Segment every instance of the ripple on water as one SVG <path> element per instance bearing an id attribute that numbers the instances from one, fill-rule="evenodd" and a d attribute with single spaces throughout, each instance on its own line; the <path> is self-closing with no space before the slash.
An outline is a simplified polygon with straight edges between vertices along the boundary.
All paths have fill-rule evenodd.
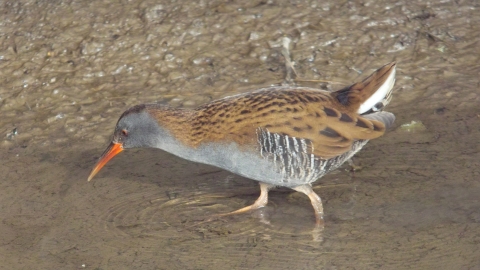
<path id="1" fill-rule="evenodd" d="M 204 192 L 186 192 L 181 194 L 193 194 L 170 199 L 158 190 L 154 191 L 145 190 L 120 196 L 112 204 L 107 207 L 99 217 L 99 222 L 103 223 L 103 226 L 108 234 L 112 234 L 118 236 L 129 236 L 139 238 L 167 238 L 171 239 L 186 236 L 178 232 L 191 232 L 191 237 L 206 238 L 218 237 L 233 234 L 243 234 L 255 229 L 262 225 L 260 222 L 251 222 L 247 219 L 240 224 L 236 222 L 227 222 L 226 219 L 207 221 L 213 214 L 226 212 L 227 208 L 224 203 L 228 203 L 230 199 L 226 197 Z"/>
<path id="2" fill-rule="evenodd" d="M 420 216 L 414 217 L 415 223 L 395 223 L 399 216 L 409 210 L 404 208 L 398 209 L 403 204 L 381 201 L 380 196 L 356 198 L 357 190 L 348 185 L 341 185 L 316 189 L 319 194 L 323 196 L 327 212 L 325 229 L 315 228 L 313 212 L 307 198 L 288 189 L 271 190 L 269 206 L 250 213 L 209 220 L 212 215 L 232 211 L 254 202 L 259 193 L 256 186 L 243 187 L 230 184 L 211 188 L 201 187 L 196 189 L 186 188 L 168 196 L 161 189 L 136 183 L 136 188 L 132 189 L 130 184 L 121 184 L 114 190 L 108 187 L 115 195 L 115 200 L 102 199 L 106 204 L 97 219 L 103 226 L 105 236 L 113 241 L 106 242 L 116 247 L 121 239 L 127 238 L 134 242 L 140 242 L 144 252 L 164 253 L 170 256 L 181 256 L 177 250 L 187 250 L 189 255 L 184 254 L 182 258 L 193 260 L 201 265 L 209 263 L 216 258 L 220 260 L 224 254 L 235 257 L 254 250 L 261 251 L 262 257 L 272 261 L 272 266 L 281 266 L 294 259 L 304 259 L 308 261 L 311 257 L 323 256 L 330 261 L 341 261 L 343 265 L 354 265 L 359 262 L 366 264 L 385 264 L 404 267 L 406 261 L 419 262 L 428 265 L 438 264 L 440 255 L 450 256 L 459 254 L 456 248 L 461 251 L 462 241 L 452 244 L 452 249 L 442 244 L 449 239 L 452 233 L 460 235 L 479 227 L 475 224 L 470 227 L 454 223 L 432 224 Z M 360 188 L 372 190 L 372 185 Z M 374 190 L 376 194 L 383 190 Z M 398 239 L 394 244 L 391 239 Z"/>
<path id="3" fill-rule="evenodd" d="M 287 194 L 273 191 L 273 195 L 267 207 L 248 213 L 215 218 L 214 215 L 233 211 L 254 202 L 259 192 L 256 187 L 241 188 L 235 187 L 231 189 L 227 188 L 223 191 L 181 191 L 169 198 L 162 190 L 145 187 L 138 187 L 134 190 L 122 184 L 116 186 L 113 191 L 110 186 L 108 191 L 115 194 L 113 200 L 101 199 L 108 202 L 103 208 L 97 220 L 105 231 L 105 236 L 117 237 L 129 237 L 147 239 L 166 239 L 170 240 L 205 239 L 227 238 L 225 242 L 250 241 L 269 241 L 273 239 L 290 239 L 321 240 L 320 230 L 314 226 L 314 218 L 312 209 L 307 200 L 298 204 L 285 203 Z M 278 211 L 282 206 L 291 211 Z"/>

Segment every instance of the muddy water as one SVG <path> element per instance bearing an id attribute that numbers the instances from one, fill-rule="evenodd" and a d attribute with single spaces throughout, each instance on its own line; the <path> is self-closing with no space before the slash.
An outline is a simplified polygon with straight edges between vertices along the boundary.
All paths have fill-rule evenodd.
<path id="1" fill-rule="evenodd" d="M 475 269 L 480 268 L 480 158 L 479 59 L 480 7 L 476 1 L 310 1 L 251 1 L 247 3 L 214 1 L 23 1 L 0 2 L 0 129 L 1 133 L 0 230 L 0 269 L 226 269 Z M 396 127 L 386 136 L 369 143 L 354 160 L 363 169 L 352 174 L 345 167 L 321 179 L 314 188 L 324 200 L 326 223 L 324 231 L 313 230 L 314 219 L 308 199 L 287 189 L 272 191 L 268 207 L 257 212 L 201 223 L 205 216 L 237 209 L 254 201 L 259 191 L 256 183 L 213 167 L 188 162 L 158 150 L 129 150 L 112 160 L 91 183 L 86 181 L 88 173 L 106 145 L 118 116 L 132 104 L 155 102 L 190 108 L 220 97 L 282 82 L 285 72 L 280 40 L 286 36 L 292 39 L 291 50 L 300 85 L 334 90 L 363 77 L 392 59 L 398 62 L 397 81 L 393 100 L 388 109 L 397 115 Z"/>

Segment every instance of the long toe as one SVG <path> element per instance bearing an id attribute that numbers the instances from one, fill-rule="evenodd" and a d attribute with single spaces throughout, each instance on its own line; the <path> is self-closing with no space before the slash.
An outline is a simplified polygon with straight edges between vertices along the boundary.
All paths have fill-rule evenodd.
<path id="1" fill-rule="evenodd" d="M 221 216 L 225 216 L 244 213 L 249 211 L 258 209 L 263 207 L 267 205 L 268 201 L 268 191 L 274 186 L 260 182 L 260 190 L 261 192 L 259 197 L 253 204 L 234 211 L 227 213 L 215 215 L 219 217 Z"/>

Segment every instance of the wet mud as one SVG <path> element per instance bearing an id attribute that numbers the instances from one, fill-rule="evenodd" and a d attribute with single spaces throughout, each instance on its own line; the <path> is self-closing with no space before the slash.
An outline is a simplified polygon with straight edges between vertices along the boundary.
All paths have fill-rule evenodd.
<path id="1" fill-rule="evenodd" d="M 0 269 L 480 269 L 480 145 L 479 79 L 480 75 L 480 7 L 477 1 L 251 1 L 80 1 L 23 1 L 0 2 L 0 130 L 3 137 L 0 146 L 1 169 L 0 194 Z M 377 68 L 392 61 L 397 61 L 397 80 L 392 101 L 387 108 L 397 116 L 395 127 L 383 137 L 369 142 L 353 160 L 360 170 L 352 172 L 345 166 L 315 182 L 314 190 L 323 198 L 326 224 L 323 230 L 315 230 L 313 212 L 308 198 L 289 189 L 271 190 L 268 207 L 249 214 L 232 216 L 205 222 L 205 217 L 234 210 L 252 203 L 259 194 L 258 183 L 216 168 L 186 161 L 159 150 L 143 149 L 125 151 L 113 160 L 89 183 L 86 178 L 108 142 L 119 115 L 133 104 L 158 102 L 177 107 L 192 108 L 218 98 L 284 82 L 285 67 L 281 49 L 283 36 L 291 39 L 290 51 L 298 75 L 296 81 L 299 85 L 334 90 L 364 78 Z"/>

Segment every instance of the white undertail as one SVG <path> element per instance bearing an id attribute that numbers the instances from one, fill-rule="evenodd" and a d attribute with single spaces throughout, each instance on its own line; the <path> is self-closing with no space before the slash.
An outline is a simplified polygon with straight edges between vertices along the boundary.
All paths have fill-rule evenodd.
<path id="1" fill-rule="evenodd" d="M 392 71 L 387 79 L 381 87 L 369 98 L 363 103 L 361 105 L 358 111 L 357 112 L 358 114 L 362 114 L 372 109 L 376 110 L 374 109 L 379 102 L 384 104 L 382 105 L 386 106 L 390 100 L 391 96 L 391 94 L 395 81 L 396 70 L 396 66 L 394 66 Z"/>

